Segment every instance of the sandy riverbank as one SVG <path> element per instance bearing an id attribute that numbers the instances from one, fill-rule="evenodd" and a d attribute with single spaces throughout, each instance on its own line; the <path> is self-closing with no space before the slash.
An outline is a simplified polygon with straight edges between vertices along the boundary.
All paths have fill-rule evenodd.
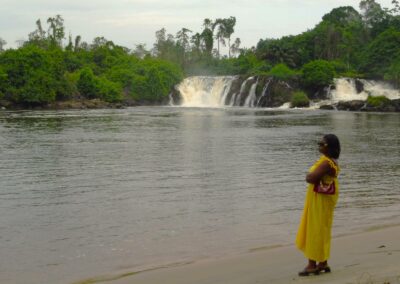
<path id="1" fill-rule="evenodd" d="M 296 273 L 305 266 L 306 261 L 301 253 L 293 246 L 254 250 L 248 253 L 222 259 L 204 261 L 136 273 L 127 271 L 117 275 L 86 280 L 80 283 L 91 283 L 106 282 L 116 284 L 233 284 L 268 283 L 343 283 L 370 284 L 374 283 L 387 284 L 400 283 L 400 225 L 391 227 L 370 230 L 363 233 L 347 236 L 338 237 L 333 240 L 331 258 L 329 262 L 332 269 L 332 273 L 306 277 L 298 277 Z"/>

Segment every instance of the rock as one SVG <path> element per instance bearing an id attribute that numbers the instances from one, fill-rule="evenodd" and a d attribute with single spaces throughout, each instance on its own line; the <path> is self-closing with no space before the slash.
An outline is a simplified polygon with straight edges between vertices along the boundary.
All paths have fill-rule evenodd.
<path id="1" fill-rule="evenodd" d="M 318 108 L 320 109 L 327 110 L 335 110 L 336 108 L 332 105 L 322 105 Z"/>
<path id="2" fill-rule="evenodd" d="M 290 101 L 294 90 L 288 83 L 280 80 L 278 80 L 271 78 L 267 91 L 264 97 L 261 98 L 259 102 L 259 107 L 278 107 L 284 104 L 285 103 Z"/>
<path id="3" fill-rule="evenodd" d="M 357 93 L 360 93 L 364 91 L 364 83 L 359 79 L 355 79 L 355 86 Z"/>
<path id="4" fill-rule="evenodd" d="M 365 101 L 359 100 L 354 100 L 350 101 L 339 101 L 336 107 L 338 110 L 357 111 L 361 110 L 365 105 L 366 104 Z"/>

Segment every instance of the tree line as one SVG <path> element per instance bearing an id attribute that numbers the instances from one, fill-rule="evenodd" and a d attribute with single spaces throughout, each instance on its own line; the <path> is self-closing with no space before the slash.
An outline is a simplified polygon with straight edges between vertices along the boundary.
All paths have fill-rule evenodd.
<path id="1" fill-rule="evenodd" d="M 212 19 L 204 19 L 200 31 L 195 32 L 183 27 L 175 35 L 168 33 L 164 27 L 155 33 L 155 44 L 150 50 L 143 44 L 138 44 L 132 50 L 114 43 L 102 37 L 97 37 L 90 43 L 83 41 L 79 35 L 74 38 L 70 35 L 66 36 L 63 17 L 59 15 L 46 19 L 47 27 L 43 27 L 41 20 L 37 20 L 35 30 L 28 35 L 28 39 L 17 49 L 5 49 L 6 42 L 0 38 L 0 100 L 26 105 L 39 105 L 61 100 L 97 98 L 109 102 L 134 101 L 141 103 L 159 103 L 165 100 L 173 86 L 189 75 L 268 75 L 284 80 L 296 79 L 305 90 L 311 95 L 324 86 L 329 85 L 334 77 L 342 76 L 384 79 L 400 87 L 400 6 L 398 0 L 392 0 L 392 8 L 384 8 L 373 0 L 364 0 L 359 3 L 360 12 L 349 6 L 336 8 L 322 17 L 322 21 L 313 28 L 297 35 L 273 39 L 268 38 L 259 40 L 256 46 L 251 48 L 240 48 L 240 38 L 233 39 L 236 23 L 236 17 Z M 222 52 L 224 46 L 227 52 Z"/>
<path id="2" fill-rule="evenodd" d="M 323 16 L 322 21 L 312 29 L 295 36 L 289 36 L 278 39 L 264 39 L 259 41 L 254 51 L 259 59 L 272 65 L 283 64 L 290 69 L 318 73 L 318 69 L 326 73 L 330 73 L 334 76 L 361 77 L 372 79 L 384 79 L 390 81 L 397 86 L 400 86 L 400 6 L 397 0 L 392 0 L 393 8 L 382 8 L 380 4 L 372 0 L 364 0 L 359 3 L 360 12 L 349 6 L 336 8 L 329 13 Z M 330 77 L 325 83 L 322 79 L 320 83 L 325 84 L 330 82 Z M 316 84 L 310 79 L 310 84 Z"/>

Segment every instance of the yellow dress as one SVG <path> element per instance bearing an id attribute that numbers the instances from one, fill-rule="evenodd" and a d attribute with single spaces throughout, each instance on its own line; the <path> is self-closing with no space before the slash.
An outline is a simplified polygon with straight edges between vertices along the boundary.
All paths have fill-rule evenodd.
<path id="1" fill-rule="evenodd" d="M 340 170 L 336 164 L 326 156 L 322 155 L 318 161 L 311 167 L 309 172 L 313 171 L 324 161 L 328 161 L 331 166 L 336 169 L 336 177 L 324 176 L 322 180 L 326 184 L 332 182 L 332 178 L 336 188 L 335 194 L 331 195 L 316 193 L 313 190 L 314 185 L 309 183 L 308 187 L 303 212 L 296 239 L 296 245 L 299 250 L 303 251 L 304 255 L 309 259 L 321 262 L 328 260 L 330 254 L 331 230 L 333 219 L 333 212 L 339 196 L 339 189 L 337 177 Z"/>

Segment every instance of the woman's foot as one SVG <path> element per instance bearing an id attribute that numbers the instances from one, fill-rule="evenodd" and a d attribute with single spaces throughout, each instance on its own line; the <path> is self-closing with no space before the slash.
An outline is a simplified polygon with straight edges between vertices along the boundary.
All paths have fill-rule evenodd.
<path id="1" fill-rule="evenodd" d="M 317 275 L 318 275 L 320 271 L 318 267 L 316 266 L 312 266 L 308 265 L 308 266 L 303 269 L 303 270 L 298 273 L 299 276 L 308 276 L 312 274 Z"/>
<path id="2" fill-rule="evenodd" d="M 327 261 L 323 262 L 318 263 L 317 268 L 320 271 L 318 272 L 323 272 L 327 273 L 331 272 L 331 270 L 327 263 Z"/>

